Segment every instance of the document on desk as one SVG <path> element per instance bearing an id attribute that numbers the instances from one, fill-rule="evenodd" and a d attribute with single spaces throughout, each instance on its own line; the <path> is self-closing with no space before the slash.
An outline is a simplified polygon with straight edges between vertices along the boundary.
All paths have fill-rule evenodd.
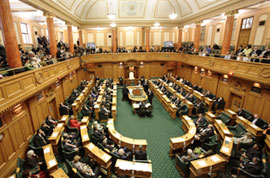
<path id="1" fill-rule="evenodd" d="M 201 160 L 197 161 L 197 163 L 200 167 L 204 167 L 208 165 L 207 164 L 204 160 Z"/>
<path id="2" fill-rule="evenodd" d="M 83 135 L 83 139 L 86 140 L 89 138 L 88 135 Z"/>
<path id="3" fill-rule="evenodd" d="M 222 151 L 228 153 L 229 152 L 229 148 L 225 147 L 222 147 Z"/>
<path id="4" fill-rule="evenodd" d="M 51 160 L 49 162 L 49 167 L 52 167 L 56 165 L 57 164 L 55 159 Z"/>
<path id="5" fill-rule="evenodd" d="M 210 158 L 215 162 L 218 162 L 220 159 L 215 155 Z"/>
<path id="6" fill-rule="evenodd" d="M 58 133 L 58 132 L 54 133 L 53 132 L 52 137 L 57 137 Z"/>
<path id="7" fill-rule="evenodd" d="M 51 152 L 50 151 L 50 147 L 46 147 L 44 150 L 44 154 Z"/>

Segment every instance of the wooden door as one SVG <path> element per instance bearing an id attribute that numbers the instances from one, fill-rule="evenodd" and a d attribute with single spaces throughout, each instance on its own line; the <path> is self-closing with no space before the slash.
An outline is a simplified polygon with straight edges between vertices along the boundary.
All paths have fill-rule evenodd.
<path id="1" fill-rule="evenodd" d="M 243 97 L 233 94 L 231 94 L 231 99 L 230 108 L 234 111 L 236 112 L 238 109 L 239 108 L 241 108 L 242 98 Z"/>
<path id="2" fill-rule="evenodd" d="M 174 76 L 174 71 L 175 70 L 171 69 L 167 71 L 167 76 L 171 77 Z"/>
<path id="3" fill-rule="evenodd" d="M 49 102 L 49 113 L 51 117 L 57 119 L 58 117 L 57 108 L 56 101 L 57 100 L 53 99 Z"/>
<path id="4" fill-rule="evenodd" d="M 240 45 L 244 46 L 244 47 L 248 45 L 251 31 L 251 29 L 244 29 L 246 30 L 241 30 L 239 35 L 237 47 L 236 49 L 238 49 Z"/>

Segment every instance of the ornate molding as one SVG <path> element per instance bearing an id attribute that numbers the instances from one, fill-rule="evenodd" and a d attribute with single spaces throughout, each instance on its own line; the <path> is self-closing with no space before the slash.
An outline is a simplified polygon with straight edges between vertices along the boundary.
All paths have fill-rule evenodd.
<path id="1" fill-rule="evenodd" d="M 264 78 L 270 78 L 270 68 L 263 68 L 261 71 L 261 76 Z"/>

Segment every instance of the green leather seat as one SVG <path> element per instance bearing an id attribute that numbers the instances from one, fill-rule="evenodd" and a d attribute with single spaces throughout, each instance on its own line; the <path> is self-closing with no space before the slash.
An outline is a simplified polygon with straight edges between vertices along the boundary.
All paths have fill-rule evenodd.
<path id="1" fill-rule="evenodd" d="M 230 116 L 224 112 L 223 112 L 216 118 L 222 120 L 223 123 L 227 125 L 230 123 Z"/>
<path id="2" fill-rule="evenodd" d="M 241 124 L 237 124 L 233 126 L 227 126 L 227 127 L 230 131 L 230 132 L 234 134 L 234 137 L 236 137 L 240 138 L 246 131 L 245 127 Z"/>
<path id="3" fill-rule="evenodd" d="M 62 154 L 64 158 L 64 159 L 71 160 L 69 161 L 73 160 L 74 156 L 78 153 L 76 151 L 72 151 L 72 152 L 65 151 L 63 142 L 63 138 L 62 136 L 60 141 L 61 143 L 61 148 Z"/>
<path id="4" fill-rule="evenodd" d="M 210 139 L 208 143 L 202 143 L 202 148 L 207 151 L 209 150 L 213 150 L 214 153 L 217 153 L 218 151 L 218 139 L 216 134 L 212 136 L 208 139 Z"/>

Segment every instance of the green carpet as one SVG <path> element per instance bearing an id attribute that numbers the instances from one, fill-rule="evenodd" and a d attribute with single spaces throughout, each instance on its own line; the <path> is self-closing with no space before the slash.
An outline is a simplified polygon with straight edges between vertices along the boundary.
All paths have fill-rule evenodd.
<path id="1" fill-rule="evenodd" d="M 182 177 L 175 167 L 175 159 L 171 159 L 168 154 L 169 152 L 169 138 L 183 135 L 184 133 L 181 127 L 181 121 L 178 119 L 173 120 L 165 110 L 159 101 L 154 96 L 153 103 L 153 118 L 144 117 L 146 118 L 141 118 L 137 115 L 133 115 L 132 112 L 133 110 L 131 105 L 129 105 L 127 101 L 122 102 L 122 93 L 121 89 L 118 89 L 117 102 L 117 118 L 115 123 L 115 127 L 117 131 L 123 135 L 131 138 L 140 139 L 146 139 L 148 144 L 147 154 L 152 162 L 153 174 L 152 178 L 178 178 Z"/>

